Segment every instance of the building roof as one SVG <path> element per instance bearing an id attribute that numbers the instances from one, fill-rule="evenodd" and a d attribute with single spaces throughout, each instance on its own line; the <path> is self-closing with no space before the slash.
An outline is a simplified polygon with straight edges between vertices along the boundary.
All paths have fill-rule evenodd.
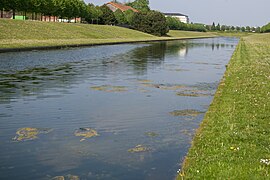
<path id="1" fill-rule="evenodd" d="M 179 13 L 163 13 L 164 15 L 171 16 L 183 16 L 187 17 L 189 16 Z"/>
<path id="2" fill-rule="evenodd" d="M 132 10 L 134 12 L 139 12 L 139 11 L 135 9 L 130 6 L 127 6 L 123 4 L 112 2 L 108 2 L 107 5 L 109 4 L 113 6 L 118 9 L 119 9 L 123 12 L 128 10 Z"/>

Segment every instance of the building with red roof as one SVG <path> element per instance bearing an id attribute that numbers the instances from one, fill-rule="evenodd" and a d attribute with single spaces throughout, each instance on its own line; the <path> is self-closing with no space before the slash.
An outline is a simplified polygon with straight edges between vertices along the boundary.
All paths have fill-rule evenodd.
<path id="1" fill-rule="evenodd" d="M 122 11 L 123 12 L 127 11 L 128 10 L 132 10 L 134 12 L 139 12 L 139 11 L 135 9 L 130 6 L 127 6 L 123 4 L 114 2 L 110 2 L 106 3 L 106 6 L 110 8 L 113 12 L 117 11 L 118 9 Z"/>

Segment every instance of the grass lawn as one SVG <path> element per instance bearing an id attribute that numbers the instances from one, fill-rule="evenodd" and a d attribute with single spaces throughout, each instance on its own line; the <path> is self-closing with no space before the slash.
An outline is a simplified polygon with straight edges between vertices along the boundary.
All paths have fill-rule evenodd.
<path id="1" fill-rule="evenodd" d="M 4 49 L 7 48 L 22 48 L 29 47 L 52 46 L 80 45 L 85 44 L 101 44 L 105 43 L 126 42 L 139 41 L 158 40 L 175 39 L 186 38 L 209 37 L 215 36 L 210 33 L 200 33 L 192 32 L 174 31 L 170 32 L 168 37 L 158 37 L 148 34 L 137 31 L 119 27 L 113 26 L 96 25 L 67 23 L 44 22 L 38 21 L 28 21 L 14 20 L 0 19 L 0 48 Z"/>
<path id="2" fill-rule="evenodd" d="M 247 36 L 242 38 L 228 66 L 224 76 L 215 95 L 215 97 L 200 127 L 197 131 L 193 141 L 192 146 L 184 162 L 183 167 L 177 178 L 178 179 L 270 179 L 270 34 L 258 34 Z"/>

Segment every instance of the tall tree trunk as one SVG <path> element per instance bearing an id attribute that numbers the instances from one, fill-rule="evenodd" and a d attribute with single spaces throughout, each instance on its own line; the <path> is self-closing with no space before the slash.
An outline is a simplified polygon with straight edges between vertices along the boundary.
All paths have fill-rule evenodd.
<path id="1" fill-rule="evenodd" d="M 32 11 L 32 20 L 34 20 L 34 13 Z"/>
<path id="2" fill-rule="evenodd" d="M 76 22 L 76 16 L 75 18 L 75 24 Z"/>
<path id="3" fill-rule="evenodd" d="M 15 10 L 13 8 L 13 19 L 15 19 Z"/>
<path id="4" fill-rule="evenodd" d="M 1 18 L 3 18 L 3 13 L 4 9 L 2 9 L 1 12 Z"/>

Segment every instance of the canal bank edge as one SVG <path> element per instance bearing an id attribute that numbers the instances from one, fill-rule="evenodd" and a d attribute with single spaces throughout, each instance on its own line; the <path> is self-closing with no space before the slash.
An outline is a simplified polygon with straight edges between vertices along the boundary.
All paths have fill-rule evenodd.
<path id="1" fill-rule="evenodd" d="M 219 85 L 213 101 L 200 126 L 197 130 L 190 149 L 183 163 L 182 170 L 178 172 L 177 179 L 240 179 L 264 179 L 270 176 L 270 165 L 264 162 L 270 162 L 269 136 L 270 98 L 269 94 L 270 84 L 270 76 L 269 72 L 270 66 L 270 34 L 259 34 L 241 38 L 239 43 L 228 65 L 224 76 Z"/>
<path id="2" fill-rule="evenodd" d="M 102 42 L 98 43 L 80 44 L 61 45 L 53 46 L 42 46 L 32 47 L 14 48 L 0 48 L 0 53 L 15 52 L 31 51 L 40 50 L 54 50 L 67 48 L 86 47 L 96 46 L 109 45 L 125 44 L 138 43 L 157 42 L 171 41 L 182 40 L 199 39 L 210 38 L 214 38 L 219 36 L 213 35 L 209 35 L 207 36 L 188 37 L 180 37 L 182 38 L 176 37 L 167 38 L 165 37 L 157 37 L 157 39 L 152 39 L 134 40 L 130 40 L 124 41 L 124 40 L 113 42 Z"/>

